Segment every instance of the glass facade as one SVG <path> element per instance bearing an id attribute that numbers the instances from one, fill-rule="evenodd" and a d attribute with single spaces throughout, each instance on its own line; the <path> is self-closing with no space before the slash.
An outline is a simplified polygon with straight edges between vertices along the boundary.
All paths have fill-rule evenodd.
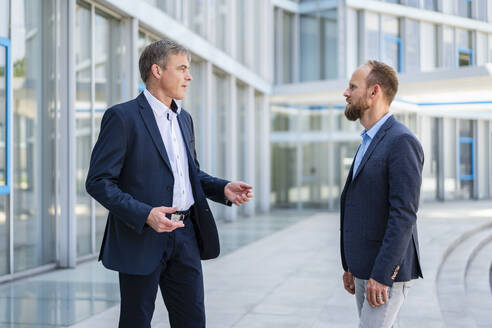
<path id="1" fill-rule="evenodd" d="M 382 16 L 381 18 L 383 50 L 382 56 L 382 60 L 386 63 L 394 68 L 397 72 L 401 72 L 401 48 L 402 46 L 400 36 L 400 23 L 398 18 L 393 16 Z"/>
<path id="2" fill-rule="evenodd" d="M 205 0 L 188 0 L 188 24 L 191 30 L 196 33 L 202 36 L 205 36 L 206 27 L 205 4 Z"/>
<path id="3" fill-rule="evenodd" d="M 379 15 L 374 13 L 369 12 L 365 12 L 364 20 L 365 24 L 365 58 L 362 62 L 369 60 L 379 60 L 380 56 L 380 36 L 379 32 L 380 28 L 379 19 Z"/>
<path id="4" fill-rule="evenodd" d="M 420 62 L 419 64 L 420 56 L 420 50 L 419 46 L 420 34 L 420 29 L 419 22 L 414 20 L 407 19 L 405 22 L 405 33 L 404 37 L 405 55 L 405 72 L 416 72 L 420 70 Z M 429 52 L 425 48 L 425 53 Z"/>
<path id="5" fill-rule="evenodd" d="M 122 58 L 124 50 L 121 40 L 121 25 L 119 21 L 83 2 L 78 2 L 76 9 L 76 44 L 75 48 L 76 66 L 76 100 L 75 104 L 76 130 L 76 179 L 77 201 L 76 205 L 77 227 L 77 254 L 81 256 L 88 255 L 98 252 L 101 244 L 107 217 L 107 210 L 88 195 L 85 190 L 85 181 L 89 164 L 90 154 L 99 134 L 101 120 L 105 110 L 112 105 L 120 102 L 125 98 L 123 86 L 125 82 L 122 73 Z"/>
<path id="6" fill-rule="evenodd" d="M 14 237 L 14 272 L 17 272 L 54 262 L 55 258 L 56 217 L 55 210 L 55 168 L 56 148 L 56 74 L 57 70 L 55 61 L 57 45 L 56 35 L 55 0 L 43 1 L 16 1 L 12 3 L 12 39 L 14 40 L 12 49 L 13 77 L 13 100 L 12 104 L 13 120 L 13 185 L 15 196 L 13 207 L 15 232 Z M 1 196 L 1 206 L 5 211 L 5 197 Z"/>
<path id="7" fill-rule="evenodd" d="M 5 118 L 7 102 L 7 46 L 0 46 L 0 131 L 2 132 L 0 135 L 0 143 L 1 159 L 0 170 L 3 185 L 5 182 L 6 166 L 4 153 L 6 149 L 5 130 L 6 125 Z M 10 269 L 10 229 L 8 208 L 7 204 L 9 199 L 7 195 L 0 195 L 0 276 L 9 273 Z M 6 11 L 0 11 L 0 38 L 9 38 L 9 1 L 3 0 L 0 3 L 0 8 L 6 8 Z"/>
<path id="8" fill-rule="evenodd" d="M 435 25 L 430 23 L 420 22 L 421 29 L 420 38 L 420 53 L 421 71 L 429 71 L 433 70 L 437 67 L 438 63 L 437 56 L 437 29 Z"/>

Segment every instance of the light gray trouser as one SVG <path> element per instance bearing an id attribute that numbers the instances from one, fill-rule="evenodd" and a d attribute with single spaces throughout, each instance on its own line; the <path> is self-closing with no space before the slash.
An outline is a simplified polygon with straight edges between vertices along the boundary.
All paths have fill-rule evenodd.
<path id="1" fill-rule="evenodd" d="M 412 286 L 412 281 L 406 282 L 395 282 L 392 287 L 389 288 L 388 293 L 388 302 L 378 307 L 371 307 L 366 298 L 366 287 L 368 280 L 366 280 L 355 278 L 355 290 L 356 300 L 360 321 L 359 328 L 392 328 L 396 321 L 398 313 L 408 292 L 408 289 Z"/>

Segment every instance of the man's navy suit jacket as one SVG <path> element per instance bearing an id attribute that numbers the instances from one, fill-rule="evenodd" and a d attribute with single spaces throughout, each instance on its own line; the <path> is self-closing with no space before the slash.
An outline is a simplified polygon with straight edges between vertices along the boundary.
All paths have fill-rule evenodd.
<path id="1" fill-rule="evenodd" d="M 421 176 L 424 158 L 423 150 L 419 142 L 409 130 L 391 115 L 375 135 L 362 160 L 354 177 L 352 164 L 341 198 L 341 257 L 344 270 L 349 271 L 357 278 L 366 279 L 372 278 L 385 285 L 392 286 L 394 281 L 408 281 L 422 276 L 419 258 L 419 249 L 416 223 L 421 183 Z"/>
<path id="2" fill-rule="evenodd" d="M 159 264 L 164 253 L 169 233 L 158 233 L 145 223 L 152 208 L 161 206 L 172 207 L 174 179 L 167 153 L 152 110 L 145 96 L 142 92 L 136 99 L 109 108 L 103 116 L 100 133 L 92 153 L 86 184 L 87 192 L 107 209 L 109 213 L 99 258 L 107 268 L 128 274 L 145 275 L 152 273 Z M 212 177 L 200 170 L 195 151 L 193 123 L 190 114 L 182 109 L 178 119 L 188 157 L 189 173 L 195 204 L 191 215 L 202 259 L 218 257 L 220 250 L 218 235 L 214 219 L 205 197 L 226 204 L 224 188 L 228 181 Z"/>

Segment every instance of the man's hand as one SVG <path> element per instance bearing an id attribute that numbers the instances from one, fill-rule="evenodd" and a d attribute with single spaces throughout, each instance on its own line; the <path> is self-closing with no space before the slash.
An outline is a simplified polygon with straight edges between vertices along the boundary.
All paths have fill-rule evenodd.
<path id="1" fill-rule="evenodd" d="M 240 182 L 230 182 L 225 186 L 224 190 L 224 194 L 227 199 L 233 203 L 238 206 L 248 201 L 254 196 L 252 192 L 251 193 L 252 187 L 246 183 L 238 181 Z"/>
<path id="2" fill-rule="evenodd" d="M 151 227 L 157 232 L 170 232 L 178 228 L 184 227 L 183 221 L 175 222 L 170 220 L 164 215 L 175 213 L 177 210 L 177 208 L 161 207 L 156 207 L 152 209 L 146 221 L 147 224 Z"/>
<path id="3" fill-rule="evenodd" d="M 370 278 L 366 286 L 366 297 L 368 302 L 372 307 L 376 307 L 385 304 L 388 300 L 388 291 L 389 287 L 378 282 L 374 279 Z"/>
<path id="4" fill-rule="evenodd" d="M 355 281 L 354 277 L 351 273 L 347 271 L 348 272 L 344 272 L 343 277 L 344 288 L 351 294 L 355 294 Z"/>

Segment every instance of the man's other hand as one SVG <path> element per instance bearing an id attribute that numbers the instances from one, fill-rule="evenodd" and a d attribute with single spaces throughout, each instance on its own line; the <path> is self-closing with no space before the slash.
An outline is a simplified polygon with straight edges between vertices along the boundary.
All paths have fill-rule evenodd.
<path id="1" fill-rule="evenodd" d="M 344 272 L 343 277 L 344 288 L 351 294 L 355 294 L 355 281 L 354 277 L 351 273 L 347 271 L 348 272 Z"/>
<path id="2" fill-rule="evenodd" d="M 254 196 L 252 192 L 252 186 L 249 185 L 243 182 L 238 181 L 236 182 L 230 182 L 226 185 L 224 190 L 224 194 L 227 199 L 233 203 L 238 206 L 250 200 Z"/>
<path id="3" fill-rule="evenodd" d="M 166 214 L 171 214 L 176 212 L 178 208 L 162 207 L 156 207 L 152 209 L 146 221 L 147 224 L 151 227 L 157 232 L 170 232 L 178 228 L 184 227 L 184 223 L 182 221 L 176 222 L 169 220 L 166 216 Z"/>
<path id="4" fill-rule="evenodd" d="M 368 302 L 372 307 L 376 307 L 385 304 L 388 300 L 388 291 L 389 287 L 378 282 L 374 279 L 370 278 L 366 286 L 366 297 Z"/>

